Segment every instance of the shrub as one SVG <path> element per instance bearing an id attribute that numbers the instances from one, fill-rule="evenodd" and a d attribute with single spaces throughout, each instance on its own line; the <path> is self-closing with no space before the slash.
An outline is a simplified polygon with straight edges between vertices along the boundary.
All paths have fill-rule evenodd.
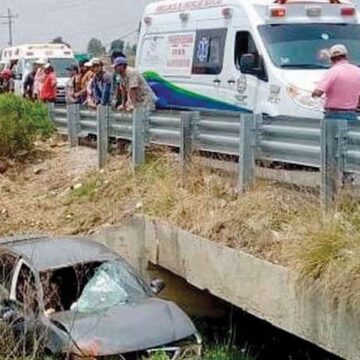
<path id="1" fill-rule="evenodd" d="M 235 347 L 231 347 L 223 345 L 215 345 L 205 350 L 204 359 L 205 360 L 255 360 L 255 358 L 250 355 L 248 349 L 238 349 Z"/>
<path id="2" fill-rule="evenodd" d="M 38 102 L 33 102 L 11 94 L 0 95 L 0 156 L 12 158 L 16 158 L 32 150 L 34 145 L 35 140 L 39 137 L 43 139 L 47 138 L 53 133 L 53 126 L 49 118 L 46 106 Z"/>

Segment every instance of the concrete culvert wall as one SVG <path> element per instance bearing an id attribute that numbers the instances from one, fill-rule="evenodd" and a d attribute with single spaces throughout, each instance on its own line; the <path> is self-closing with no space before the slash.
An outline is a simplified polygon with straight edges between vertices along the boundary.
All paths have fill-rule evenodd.
<path id="1" fill-rule="evenodd" d="M 120 254 L 144 275 L 150 262 L 176 274 L 199 289 L 206 289 L 212 294 L 281 329 L 317 345 L 322 348 L 343 358 L 351 360 L 360 360 L 360 315 L 347 312 L 342 306 L 335 307 L 315 288 L 306 291 L 299 289 L 294 275 L 285 268 L 254 257 L 246 253 L 223 246 L 168 225 L 148 218 L 139 216 L 130 220 L 125 225 L 106 229 L 93 236 L 96 240 L 107 245 Z"/>

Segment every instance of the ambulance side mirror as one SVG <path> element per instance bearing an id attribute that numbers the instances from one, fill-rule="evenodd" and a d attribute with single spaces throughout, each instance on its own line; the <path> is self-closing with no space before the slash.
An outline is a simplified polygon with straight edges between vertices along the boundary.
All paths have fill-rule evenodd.
<path id="1" fill-rule="evenodd" d="M 264 81 L 268 81 L 268 78 L 265 66 L 262 58 L 261 55 L 257 54 L 247 53 L 249 54 L 245 54 L 241 55 L 238 63 L 241 71 L 244 74 L 248 74 L 253 75 L 260 79 Z"/>
<path id="2" fill-rule="evenodd" d="M 245 54 L 241 55 L 239 63 L 240 63 L 240 69 L 243 74 L 251 74 L 256 75 L 258 70 L 258 66 L 255 55 L 248 53 L 250 54 Z"/>

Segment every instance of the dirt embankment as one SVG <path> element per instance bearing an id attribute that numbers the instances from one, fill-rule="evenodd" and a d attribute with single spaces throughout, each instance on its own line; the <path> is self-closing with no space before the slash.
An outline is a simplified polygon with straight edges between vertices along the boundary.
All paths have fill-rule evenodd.
<path id="1" fill-rule="evenodd" d="M 135 213 L 143 213 L 163 219 L 199 235 L 235 248 L 241 249 L 270 261 L 295 268 L 302 280 L 315 280 L 323 286 L 324 291 L 337 303 L 340 297 L 351 309 L 359 309 L 360 301 L 359 285 L 360 271 L 360 206 L 357 200 L 344 196 L 336 205 L 333 212 L 324 216 L 319 209 L 319 195 L 313 191 L 266 182 L 258 182 L 245 194 L 240 195 L 235 193 L 236 178 L 226 173 L 207 169 L 194 163 L 185 181 L 181 178 L 176 155 L 169 153 L 151 153 L 146 165 L 135 174 L 127 156 L 111 156 L 108 164 L 103 171 L 96 171 L 96 151 L 89 148 L 81 147 L 70 150 L 67 144 L 52 141 L 38 147 L 38 160 L 19 165 L 12 164 L 5 174 L 0 175 L 0 235 L 19 233 L 44 233 L 67 234 L 91 233 L 102 227 L 118 223 Z"/>

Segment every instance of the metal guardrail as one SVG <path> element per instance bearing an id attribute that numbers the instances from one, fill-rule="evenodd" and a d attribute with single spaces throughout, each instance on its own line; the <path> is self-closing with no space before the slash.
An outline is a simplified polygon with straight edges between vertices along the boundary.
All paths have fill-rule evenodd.
<path id="1" fill-rule="evenodd" d="M 276 161 L 313 167 L 320 168 L 321 164 L 321 139 L 320 120 L 316 119 L 295 118 L 258 116 L 256 124 L 254 144 L 256 148 L 255 157 L 258 160 Z M 239 155 L 240 129 L 240 116 L 236 113 L 205 113 L 200 113 L 193 130 L 193 145 L 196 150 L 232 155 Z M 181 124 L 180 113 L 175 111 L 159 111 L 150 115 L 147 126 L 149 143 L 180 147 Z M 360 120 L 359 124 L 350 124 L 347 136 L 347 146 L 344 154 L 337 154 L 345 159 L 345 172 L 360 173 Z M 132 141 L 133 115 L 129 113 L 118 113 L 110 111 L 109 122 L 109 134 L 110 138 Z M 78 137 L 97 134 L 97 115 L 95 110 L 79 109 Z M 56 108 L 53 115 L 53 120 L 59 132 L 68 133 L 68 110 L 64 107 Z"/>

